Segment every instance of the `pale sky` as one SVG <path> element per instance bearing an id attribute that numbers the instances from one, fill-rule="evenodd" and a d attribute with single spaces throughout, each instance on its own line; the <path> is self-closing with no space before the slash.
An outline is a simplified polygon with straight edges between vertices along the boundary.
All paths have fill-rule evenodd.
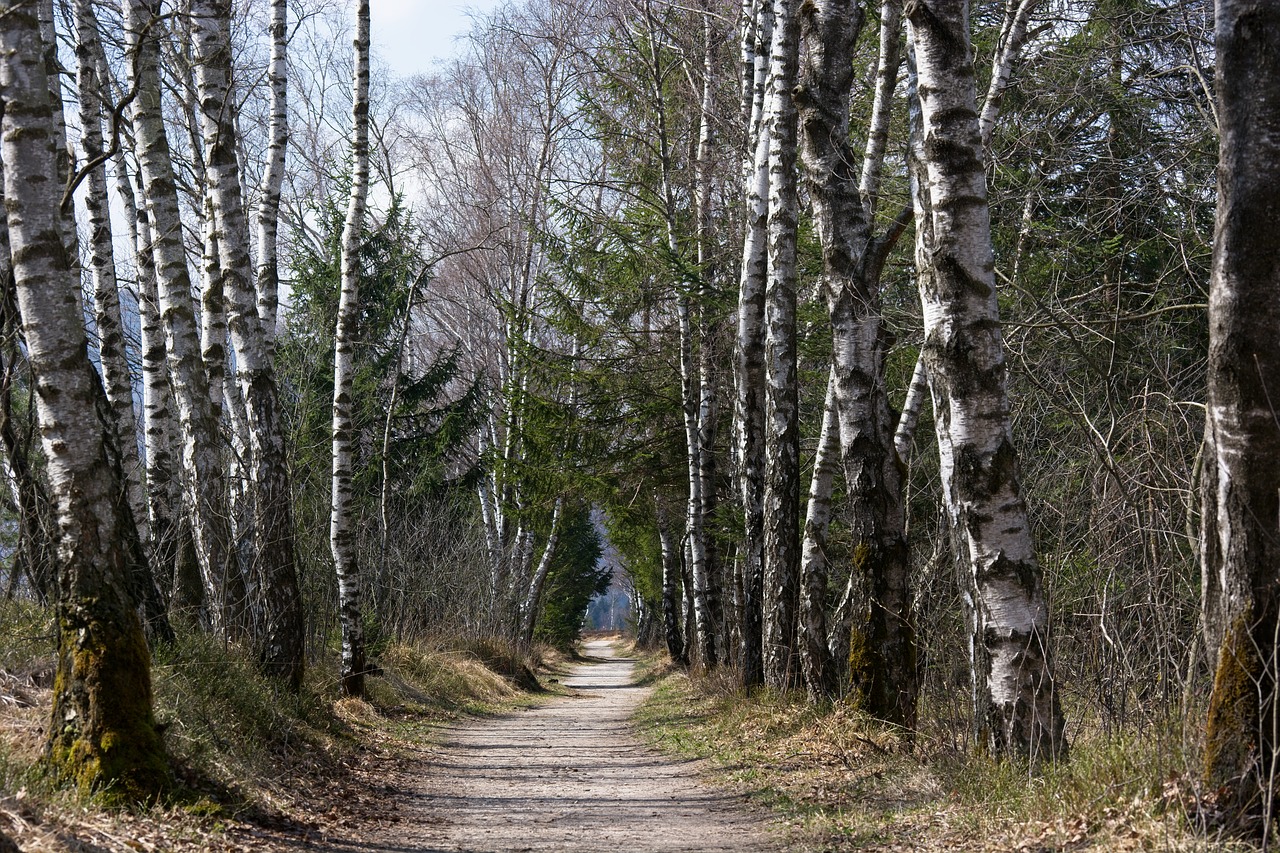
<path id="1" fill-rule="evenodd" d="M 430 71 L 436 60 L 452 55 L 456 49 L 455 38 L 470 28 L 469 11 L 485 12 L 498 5 L 499 0 L 376 0 L 371 5 L 372 46 L 374 53 L 382 58 L 397 76 L 407 76 Z"/>

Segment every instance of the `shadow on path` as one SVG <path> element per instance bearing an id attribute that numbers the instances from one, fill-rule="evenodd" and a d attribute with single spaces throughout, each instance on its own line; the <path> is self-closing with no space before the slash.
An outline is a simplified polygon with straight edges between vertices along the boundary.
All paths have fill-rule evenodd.
<path id="1" fill-rule="evenodd" d="M 399 804 L 400 821 L 380 835 L 306 848 L 339 851 L 599 851 L 766 851 L 782 849 L 759 816 L 748 810 L 745 800 L 706 785 L 697 778 L 696 763 L 669 758 L 642 745 L 633 734 L 629 717 L 651 688 L 633 684 L 634 660 L 617 656 L 607 640 L 589 641 L 584 661 L 561 681 L 576 693 L 545 705 L 448 730 L 442 747 L 388 779 Z"/>

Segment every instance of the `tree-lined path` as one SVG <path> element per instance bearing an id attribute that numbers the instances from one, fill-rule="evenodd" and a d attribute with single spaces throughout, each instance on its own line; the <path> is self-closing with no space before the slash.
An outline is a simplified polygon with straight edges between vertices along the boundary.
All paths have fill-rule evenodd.
<path id="1" fill-rule="evenodd" d="M 480 723 L 466 724 L 448 732 L 441 748 L 417 768 L 400 777 L 402 816 L 392 838 L 370 839 L 351 849 L 505 851 L 532 850 L 583 851 L 760 851 L 778 849 L 761 818 L 747 811 L 740 799 L 700 782 L 694 765 L 650 751 L 636 739 L 628 718 L 650 689 L 633 684 L 634 661 L 619 656 L 606 640 L 587 642 L 585 652 L 600 661 L 579 666 L 563 683 L 577 695 Z"/>

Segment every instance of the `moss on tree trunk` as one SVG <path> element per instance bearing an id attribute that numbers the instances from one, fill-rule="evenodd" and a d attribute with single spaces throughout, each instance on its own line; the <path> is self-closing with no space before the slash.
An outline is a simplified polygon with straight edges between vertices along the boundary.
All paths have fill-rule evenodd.
<path id="1" fill-rule="evenodd" d="M 4 204 L 12 250 L 14 287 L 32 378 L 45 467 L 58 523 L 58 659 L 46 761 L 60 781 L 73 782 L 83 793 L 106 791 L 109 797 L 133 801 L 151 797 L 168 783 L 169 768 L 152 713 L 149 656 L 132 583 L 146 568 L 127 500 L 102 386 L 89 358 L 77 275 L 62 239 L 63 215 L 57 202 L 62 189 L 48 177 L 58 175 L 55 153 L 62 146 L 51 117 L 55 111 L 44 61 L 48 44 L 42 37 L 37 4 L 15 0 L 0 0 L 0 159 L 3 163 Z"/>
<path id="2" fill-rule="evenodd" d="M 1205 777 L 1219 813 L 1227 825 L 1236 831 L 1253 834 L 1263 820 L 1267 782 L 1271 775 L 1277 738 L 1274 701 L 1275 663 L 1264 659 L 1259 653 L 1257 635 L 1272 636 L 1275 626 L 1275 617 L 1262 620 L 1265 624 L 1253 624 L 1252 611 L 1248 610 L 1232 621 L 1223 634 L 1205 731 Z"/>
<path id="3" fill-rule="evenodd" d="M 103 793 L 114 802 L 139 802 L 153 798 L 171 783 L 170 766 L 153 716 L 149 654 L 139 621 L 125 602 L 115 601 L 108 595 L 61 608 L 58 623 L 58 659 L 47 761 L 59 781 L 74 785 L 82 794 Z"/>

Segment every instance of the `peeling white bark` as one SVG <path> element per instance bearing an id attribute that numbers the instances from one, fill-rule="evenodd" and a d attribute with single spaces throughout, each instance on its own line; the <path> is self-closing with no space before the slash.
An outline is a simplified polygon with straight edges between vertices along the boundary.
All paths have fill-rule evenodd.
<path id="1" fill-rule="evenodd" d="M 57 615 L 57 669 L 47 749 L 54 771 L 86 789 L 116 782 L 134 791 L 154 792 L 164 780 L 153 768 L 168 766 L 152 715 L 149 658 L 141 624 L 134 611 L 136 574 L 146 563 L 127 505 L 120 500 L 124 479 L 104 426 L 106 402 L 88 355 L 78 279 L 62 235 L 63 219 L 52 105 L 39 20 L 30 2 L 0 0 L 0 104 L 0 160 L 3 164 L 3 193 L 16 294 L 34 385 L 36 412 L 59 528 L 59 567 Z M 122 738 L 129 738 L 128 750 L 107 750 Z"/>
<path id="2" fill-rule="evenodd" d="M 333 418 L 332 428 L 333 450 L 332 503 L 330 542 L 339 584 L 339 603 L 342 626 L 342 674 L 344 691 L 351 696 L 363 696 L 365 656 L 361 606 L 361 577 L 357 562 L 353 509 L 353 456 L 355 435 L 352 420 L 352 386 L 354 375 L 354 333 L 358 319 L 359 263 L 358 255 L 365 214 L 369 181 L 369 75 L 370 21 L 369 0 L 357 0 L 354 64 L 351 146 L 352 154 L 352 183 L 342 238 L 341 287 L 335 343 Z"/>
<path id="3" fill-rule="evenodd" d="M 96 162 L 87 175 L 85 200 L 90 235 L 89 258 L 93 284 L 93 300 L 103 384 L 114 420 L 126 485 L 126 495 L 144 546 L 149 542 L 146 503 L 138 445 L 138 427 L 133 405 L 133 380 L 129 370 L 116 274 L 112 228 L 102 132 L 103 111 L 102 94 L 105 88 L 98 75 L 97 56 L 100 49 L 98 25 L 90 0 L 76 0 L 74 10 L 76 28 L 77 82 L 81 130 L 81 143 L 88 163 Z"/>
<path id="4" fill-rule="evenodd" d="M 520 613 L 520 638 L 525 649 L 531 647 L 541 604 L 544 585 L 559 541 L 564 500 L 562 496 L 556 498 L 549 530 L 542 554 L 530 580 L 527 593 L 521 602 Z"/>
<path id="5" fill-rule="evenodd" d="M 271 93 L 270 102 L 269 144 L 266 164 L 259 187 L 260 201 L 257 213 L 257 232 L 259 257 L 257 279 L 259 317 L 269 346 L 276 336 L 279 295 L 278 224 L 289 134 L 288 117 L 287 38 L 288 0 L 271 0 L 270 30 L 272 42 L 268 75 Z"/>
<path id="6" fill-rule="evenodd" d="M 237 112 L 232 91 L 231 0 L 189 0 L 206 163 L 206 185 L 214 226 L 211 236 L 216 242 L 222 293 L 226 301 L 227 328 L 234 351 L 236 386 L 244 405 L 244 429 L 248 437 L 248 508 L 252 515 L 252 553 L 254 569 L 249 583 L 260 586 L 263 627 L 258 639 L 260 660 L 266 671 L 296 690 L 301 686 L 304 652 L 304 624 L 294 556 L 293 517 L 281 409 L 268 339 L 258 308 L 258 295 L 251 277 L 248 216 L 244 204 L 241 170 L 237 157 Z"/>
<path id="7" fill-rule="evenodd" d="M 200 338 L 191 297 L 191 287 L 175 180 L 162 110 L 159 71 L 160 4 L 158 0 L 124 0 L 126 43 L 135 60 L 130 64 L 130 82 L 137 91 L 132 120 L 145 205 L 152 234 L 151 246 L 169 375 L 180 426 L 186 507 L 194 536 L 197 557 L 209 602 L 209 617 L 217 629 L 230 637 L 240 635 L 245 594 L 244 581 L 232 558 L 218 426 L 211 413 L 209 383 L 201 355 Z"/>
<path id="8" fill-rule="evenodd" d="M 765 282 L 767 275 L 767 233 L 770 137 L 764 122 L 765 103 L 768 90 L 768 60 L 773 30 L 772 0 L 756 0 L 752 66 L 753 70 L 752 105 L 747 128 L 747 160 L 745 166 L 746 227 L 738 295 L 734 362 L 735 410 L 739 486 L 744 515 L 741 548 L 741 581 L 738 593 L 741 612 L 741 646 L 738 658 L 744 686 L 763 682 L 762 615 L 764 526 L 763 507 L 764 473 L 764 361 L 763 330 Z"/>
<path id="9" fill-rule="evenodd" d="M 829 570 L 826 553 L 827 539 L 832 512 L 832 488 L 840 452 L 835 373 L 833 369 L 829 376 L 824 405 L 823 418 L 814 459 L 801 548 L 801 658 L 804 681 L 810 697 L 816 701 L 829 697 L 833 691 L 830 649 L 827 642 L 826 598 Z"/>
<path id="10" fill-rule="evenodd" d="M 797 116 L 793 95 L 798 75 L 799 51 L 798 0 L 774 0 L 774 36 L 771 56 L 769 100 L 765 119 L 770 137 L 768 163 L 769 184 L 767 257 L 768 267 L 764 296 L 765 400 L 763 518 L 764 522 L 763 655 L 765 684 L 782 689 L 793 686 L 800 673 L 794 644 L 799 596 L 799 447 L 796 336 L 798 192 L 797 157 Z"/>
<path id="11" fill-rule="evenodd" d="M 860 6 L 848 0 L 817 0 L 804 6 L 802 24 L 808 48 L 797 96 L 801 118 L 801 147 L 823 259 L 823 286 L 832 327 L 832 383 L 839 451 L 849 497 L 853 563 L 849 586 L 833 629 L 838 641 L 834 651 L 849 664 L 849 682 L 855 702 L 870 714 L 909 728 L 915 725 L 915 656 L 901 467 L 892 446 L 892 419 L 884 383 L 884 350 L 879 279 L 886 252 L 899 230 L 873 240 L 868 213 L 875 206 L 862 197 L 848 130 L 853 71 L 853 51 L 864 21 Z M 897 50 L 893 43 L 882 45 L 880 78 L 883 93 L 896 80 Z M 878 159 L 884 156 L 879 136 L 887 132 L 888 109 L 883 107 L 868 135 L 868 151 Z M 827 641 L 825 625 L 815 625 L 813 634 L 804 639 L 815 648 L 810 660 L 819 660 Z M 865 585 L 867 602 L 858 620 L 852 609 L 853 585 Z M 812 692 L 832 683 L 830 674 L 813 672 L 808 679 Z M 875 190 L 879 166 L 862 169 L 862 185 Z M 892 43 L 897 23 L 883 36 Z M 856 655 L 848 652 L 856 638 Z"/>
<path id="12" fill-rule="evenodd" d="M 1010 428 L 1003 346 L 996 297 L 987 192 L 965 4 L 910 0 L 905 10 L 915 50 L 924 162 L 922 196 L 927 195 L 928 209 L 917 209 L 918 253 L 921 295 L 925 326 L 925 359 L 933 388 L 936 419 L 944 458 L 944 488 L 949 490 L 956 528 L 964 537 L 975 596 L 973 618 L 976 721 L 980 735 L 994 750 L 1049 758 L 1065 751 L 1064 723 L 1053 678 L 1048 632 L 1048 613 L 1020 486 Z"/>

